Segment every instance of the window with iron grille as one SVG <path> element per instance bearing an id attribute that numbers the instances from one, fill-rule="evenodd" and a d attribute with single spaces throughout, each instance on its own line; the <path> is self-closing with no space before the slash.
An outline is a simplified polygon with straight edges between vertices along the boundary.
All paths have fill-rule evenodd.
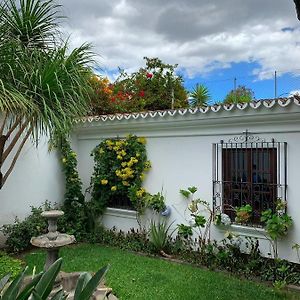
<path id="1" fill-rule="evenodd" d="M 267 209 L 271 209 L 274 211 L 278 200 L 286 201 L 287 175 L 287 143 L 283 142 L 278 142 L 273 139 L 269 142 L 257 137 L 251 135 L 246 131 L 243 135 L 233 138 L 227 142 L 221 141 L 218 143 L 213 144 L 213 197 L 214 209 L 218 209 L 229 216 L 233 223 L 235 219 L 235 208 L 250 204 L 253 210 L 250 223 L 260 225 L 261 212 Z"/>

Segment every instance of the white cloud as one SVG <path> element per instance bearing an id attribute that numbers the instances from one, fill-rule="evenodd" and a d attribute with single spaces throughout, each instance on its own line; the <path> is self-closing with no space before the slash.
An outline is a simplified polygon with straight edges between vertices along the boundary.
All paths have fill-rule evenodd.
<path id="1" fill-rule="evenodd" d="M 292 90 L 294 91 L 290 91 L 289 96 L 297 95 L 300 96 L 300 90 Z"/>
<path id="2" fill-rule="evenodd" d="M 100 54 L 99 61 L 102 68 L 115 69 L 119 66 L 126 69 L 134 70 L 143 65 L 143 56 L 158 57 L 169 63 L 178 63 L 187 75 L 192 77 L 199 73 L 205 74 L 215 69 L 226 68 L 232 63 L 256 61 L 260 67 L 255 71 L 259 79 L 270 78 L 274 70 L 295 70 L 295 63 L 300 61 L 300 25 L 296 17 L 293 1 L 279 0 L 242 0 L 211 1 L 201 0 L 168 0 L 164 1 L 152 0 L 104 0 L 100 1 L 94 0 L 85 1 L 77 0 L 69 1 L 63 0 L 64 10 L 69 18 L 63 29 L 71 34 L 70 40 L 73 47 L 87 41 L 94 44 L 94 51 Z M 281 30 L 285 28 L 291 28 L 291 30 Z"/>

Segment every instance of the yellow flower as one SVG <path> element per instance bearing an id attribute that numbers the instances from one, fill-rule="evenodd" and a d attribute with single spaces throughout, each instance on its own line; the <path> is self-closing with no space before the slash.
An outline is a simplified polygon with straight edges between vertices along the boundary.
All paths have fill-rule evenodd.
<path id="1" fill-rule="evenodd" d="M 116 191 L 117 190 L 117 186 L 112 186 L 111 189 L 111 191 Z"/>
<path id="2" fill-rule="evenodd" d="M 127 154 L 125 150 L 124 149 L 120 151 L 119 154 L 123 156 L 125 156 Z"/>
<path id="3" fill-rule="evenodd" d="M 122 160 L 123 160 L 123 157 L 121 155 L 117 155 L 117 159 Z"/>
<path id="4" fill-rule="evenodd" d="M 142 188 L 136 192 L 136 196 L 139 198 L 143 197 L 143 196 L 146 191 L 144 188 Z"/>
<path id="5" fill-rule="evenodd" d="M 137 140 L 138 142 L 145 145 L 146 144 L 146 140 L 145 137 L 139 137 Z"/>
<path id="6" fill-rule="evenodd" d="M 116 146 L 121 147 L 122 147 L 122 146 L 124 143 L 124 141 L 120 140 L 118 141 L 116 141 Z"/>
<path id="7" fill-rule="evenodd" d="M 108 180 L 104 179 L 102 179 L 101 182 L 102 185 L 106 185 L 108 182 Z"/>
<path id="8" fill-rule="evenodd" d="M 76 157 L 77 155 L 75 152 L 71 152 L 71 155 L 72 157 Z"/>
<path id="9" fill-rule="evenodd" d="M 67 160 L 64 156 L 64 158 L 62 158 L 62 162 L 65 163 L 67 162 Z"/>
<path id="10" fill-rule="evenodd" d="M 129 186 L 129 182 L 125 181 L 122 181 L 122 184 L 125 186 Z"/>
<path id="11" fill-rule="evenodd" d="M 100 154 L 103 154 L 104 152 L 103 148 L 100 148 L 99 151 Z"/>
<path id="12" fill-rule="evenodd" d="M 140 157 L 140 153 L 137 152 L 136 155 L 136 157 Z"/>
<path id="13" fill-rule="evenodd" d="M 145 174 L 143 172 L 140 176 L 140 179 L 143 181 L 145 178 Z"/>
<path id="14" fill-rule="evenodd" d="M 149 170 L 151 167 L 151 162 L 150 161 L 146 161 L 144 165 L 145 169 L 145 170 Z"/>
<path id="15" fill-rule="evenodd" d="M 122 162 L 121 165 L 122 167 L 126 167 L 127 163 L 128 162 Z"/>

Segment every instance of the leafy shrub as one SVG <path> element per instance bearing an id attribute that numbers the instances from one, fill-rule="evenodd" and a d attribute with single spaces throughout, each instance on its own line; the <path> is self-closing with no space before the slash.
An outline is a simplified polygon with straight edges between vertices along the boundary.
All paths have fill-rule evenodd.
<path id="1" fill-rule="evenodd" d="M 124 231 L 118 230 L 114 227 L 111 229 L 107 229 L 100 225 L 96 229 L 94 233 L 88 237 L 88 241 L 92 243 L 98 243 L 109 246 L 117 247 L 121 249 L 133 251 L 149 253 L 154 251 L 153 249 L 153 245 L 150 243 L 147 232 L 141 230 L 137 230 L 133 229 L 133 228 L 126 233 Z"/>
<path id="2" fill-rule="evenodd" d="M 96 77 L 92 78 L 91 82 L 95 92 L 91 95 L 92 101 L 92 114 L 127 113 L 148 110 L 156 110 L 171 109 L 173 103 L 174 108 L 188 107 L 187 94 L 183 85 L 183 81 L 181 77 L 176 75 L 175 71 L 178 66 L 164 63 L 158 58 L 149 58 L 145 57 L 146 62 L 146 66 L 131 74 L 130 75 L 120 69 L 120 75 L 114 83 L 109 83 L 106 78 L 100 78 Z"/>
<path id="3" fill-rule="evenodd" d="M 254 98 L 254 93 L 251 89 L 247 88 L 244 86 L 238 86 L 235 90 L 231 90 L 226 96 L 224 100 L 224 103 L 227 104 L 246 103 L 247 103 L 253 100 Z"/>
<path id="4" fill-rule="evenodd" d="M 30 241 L 31 237 L 37 236 L 43 234 L 47 232 L 47 223 L 45 219 L 40 215 L 44 210 L 48 210 L 52 207 L 49 202 L 45 202 L 42 206 L 36 207 L 31 206 L 31 214 L 22 221 L 16 218 L 14 223 L 7 225 L 3 225 L 2 230 L 4 234 L 7 238 L 6 243 L 9 251 L 15 253 L 23 251 L 31 247 Z"/>
<path id="5" fill-rule="evenodd" d="M 21 271 L 22 269 L 23 263 L 21 260 L 13 258 L 6 254 L 5 252 L 1 251 L 0 252 L 0 278 L 4 277 L 5 275 L 10 274 L 10 278 L 14 279 Z"/>

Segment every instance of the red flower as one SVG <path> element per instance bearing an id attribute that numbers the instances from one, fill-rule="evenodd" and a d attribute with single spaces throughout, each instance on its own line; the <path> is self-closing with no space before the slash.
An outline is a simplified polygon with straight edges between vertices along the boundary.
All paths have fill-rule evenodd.
<path id="1" fill-rule="evenodd" d="M 145 96 L 145 92 L 143 90 L 139 92 L 139 95 L 140 97 L 144 97 Z"/>
<path id="2" fill-rule="evenodd" d="M 115 102 L 116 98 L 115 100 L 115 97 L 112 97 L 111 100 L 111 102 Z"/>
<path id="3" fill-rule="evenodd" d="M 146 73 L 146 77 L 151 79 L 153 76 L 154 75 L 150 73 Z"/>

